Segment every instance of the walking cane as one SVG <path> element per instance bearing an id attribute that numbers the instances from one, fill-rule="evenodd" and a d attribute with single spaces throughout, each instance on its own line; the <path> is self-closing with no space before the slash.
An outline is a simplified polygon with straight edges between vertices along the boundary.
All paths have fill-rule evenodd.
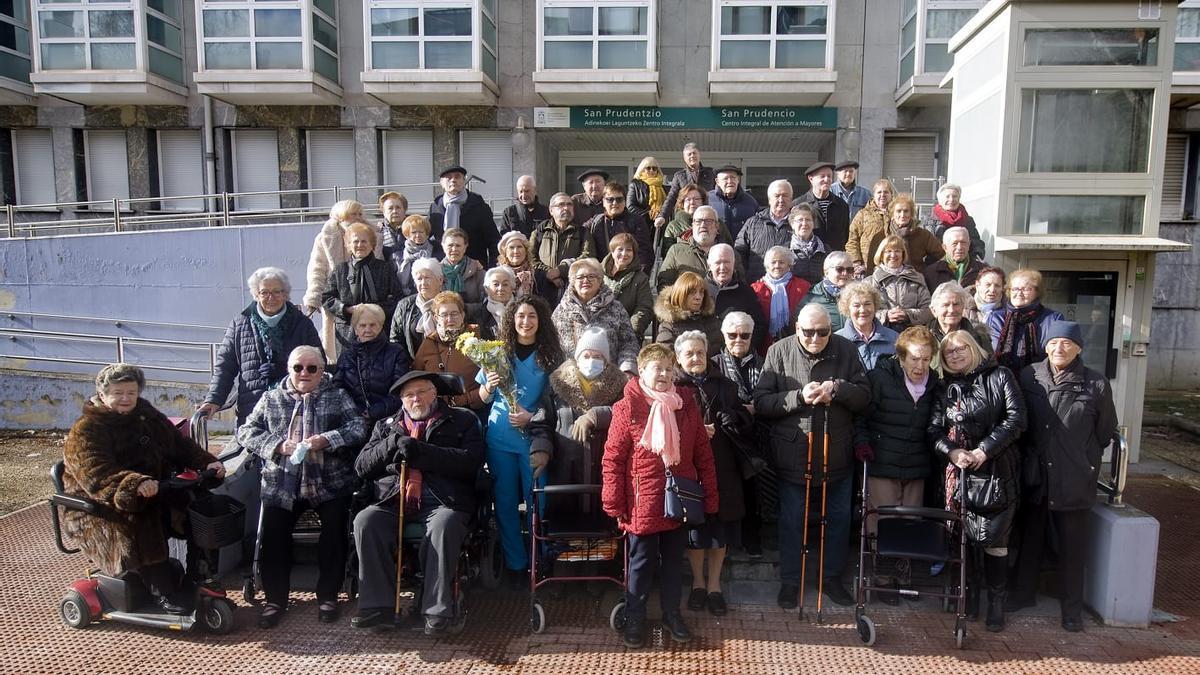
<path id="1" fill-rule="evenodd" d="M 817 622 L 821 623 L 823 619 L 822 609 L 823 605 L 823 590 L 824 570 L 827 497 L 828 485 L 828 457 L 830 438 L 827 421 L 828 417 L 828 408 L 821 408 L 822 439 L 822 462 L 819 552 L 818 592 L 817 603 Z"/>
<path id="2" fill-rule="evenodd" d="M 803 619 L 806 587 L 806 568 L 808 549 L 808 536 L 809 494 L 811 485 L 814 433 L 810 428 L 807 437 L 808 452 L 804 477 L 805 481 L 803 500 L 803 514 L 800 585 L 798 606 L 800 619 Z"/>
<path id="3" fill-rule="evenodd" d="M 397 496 L 399 504 L 397 550 L 397 556 L 394 613 L 398 620 L 401 613 L 401 585 L 403 569 L 403 537 L 405 513 L 405 487 L 407 468 L 407 460 L 401 460 L 399 474 L 399 482 L 400 490 Z"/>

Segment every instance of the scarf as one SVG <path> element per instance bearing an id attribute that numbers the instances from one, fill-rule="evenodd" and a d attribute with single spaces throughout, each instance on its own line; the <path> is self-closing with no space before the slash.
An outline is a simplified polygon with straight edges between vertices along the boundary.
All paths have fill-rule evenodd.
<path id="1" fill-rule="evenodd" d="M 798 259 L 808 260 L 818 253 L 827 253 L 825 245 L 815 233 L 810 238 L 807 242 L 801 240 L 797 234 L 793 233 L 790 244 L 790 248 Z"/>
<path id="2" fill-rule="evenodd" d="M 323 453 L 310 449 L 306 455 L 298 470 L 291 470 L 290 459 L 286 458 L 282 461 L 287 463 L 283 478 L 283 490 L 297 499 L 310 500 L 318 497 L 321 482 L 320 475 L 323 464 Z M 292 389 L 289 380 L 285 386 L 285 392 L 297 403 L 293 409 L 286 439 L 298 443 L 318 433 L 315 406 L 318 392 L 314 391 L 304 394 Z"/>
<path id="3" fill-rule="evenodd" d="M 913 383 L 906 374 L 902 372 L 902 377 L 908 391 L 914 402 L 918 402 L 923 395 L 925 394 L 929 378 L 928 371 L 921 383 Z"/>
<path id="4" fill-rule="evenodd" d="M 948 212 L 939 204 L 934 206 L 933 211 L 934 216 L 948 227 L 964 225 L 964 221 L 967 216 L 966 208 L 961 205 L 953 212 Z"/>
<path id="5" fill-rule="evenodd" d="M 447 193 L 443 193 L 443 204 L 445 211 L 443 226 L 443 231 L 455 228 L 460 227 L 461 209 L 467 198 L 468 191 L 464 190 L 457 195 L 452 196 Z"/>
<path id="6" fill-rule="evenodd" d="M 361 259 L 352 260 L 347 269 L 348 282 L 350 286 L 352 302 L 346 304 L 360 304 L 378 299 L 369 264 L 373 259 L 374 254 L 370 253 Z"/>
<path id="7" fill-rule="evenodd" d="M 1019 373 L 1024 366 L 1029 365 L 1038 359 L 1039 344 L 1038 337 L 1039 321 L 1042 307 L 1039 301 L 1020 309 L 1010 307 L 1004 318 L 999 335 L 996 357 L 1000 364 L 1006 366 L 1015 373 Z"/>
<path id="8" fill-rule="evenodd" d="M 892 267 L 882 263 L 880 263 L 877 267 L 885 273 L 894 276 L 899 276 L 904 270 L 904 266 L 902 265 L 899 267 Z"/>
<path id="9" fill-rule="evenodd" d="M 507 303 L 503 303 L 498 301 L 493 300 L 489 297 L 486 302 L 486 310 L 492 315 L 495 320 L 497 327 L 501 325 L 503 315 L 508 306 L 511 304 L 512 300 Z"/>
<path id="10" fill-rule="evenodd" d="M 821 283 L 825 293 L 833 298 L 839 297 L 841 292 L 843 289 L 837 286 L 827 279 L 822 279 Z"/>
<path id="11" fill-rule="evenodd" d="M 457 292 L 461 295 L 465 287 L 464 276 L 469 260 L 465 255 L 462 260 L 456 264 L 447 262 L 444 258 L 442 262 L 443 278 L 443 290 Z"/>
<path id="12" fill-rule="evenodd" d="M 408 263 L 417 259 L 434 257 L 433 251 L 432 240 L 426 240 L 425 244 L 417 245 L 410 240 L 405 240 L 402 261 Z"/>
<path id="13" fill-rule="evenodd" d="M 420 470 L 409 466 L 406 470 L 406 480 L 399 493 L 405 514 L 412 514 L 420 511 L 423 486 L 423 478 Z M 424 440 L 429 425 L 442 414 L 439 405 L 430 416 L 423 420 L 413 420 L 407 411 L 403 411 L 402 417 L 399 421 L 399 427 L 413 439 Z"/>
<path id="14" fill-rule="evenodd" d="M 517 280 L 517 284 L 514 293 L 514 298 L 522 298 L 532 294 L 534 290 L 534 277 L 532 263 L 527 259 L 525 264 L 519 267 L 511 267 Z M 522 273 L 528 272 L 524 277 L 522 281 Z"/>
<path id="15" fill-rule="evenodd" d="M 282 310 L 273 315 L 268 316 L 263 314 L 261 306 L 255 304 L 255 311 L 259 319 L 270 328 L 276 328 L 283 318 L 286 312 Z"/>
<path id="16" fill-rule="evenodd" d="M 644 173 L 640 173 L 635 176 L 638 179 L 643 181 L 648 187 L 648 198 L 647 202 L 649 215 L 652 220 L 658 217 L 661 212 L 665 201 L 664 180 L 661 171 L 650 177 Z"/>
<path id="17" fill-rule="evenodd" d="M 415 298 L 415 305 L 420 312 L 420 316 L 417 327 L 424 335 L 432 335 L 436 334 L 436 327 L 435 318 L 432 312 L 433 298 L 425 300 L 418 295 Z"/>
<path id="18" fill-rule="evenodd" d="M 961 282 L 969 266 L 966 261 L 960 263 L 952 259 L 948 252 L 944 259 L 950 272 L 955 276 L 955 280 Z"/>
<path id="19" fill-rule="evenodd" d="M 264 362 L 276 363 L 288 356 L 283 351 L 284 336 L 290 332 L 295 319 L 287 317 L 286 304 L 283 311 L 276 315 L 279 318 L 269 321 L 260 315 L 257 303 L 254 303 L 254 310 L 250 312 L 250 320 L 263 355 Z"/>
<path id="20" fill-rule="evenodd" d="M 674 413 L 682 408 L 682 399 L 673 384 L 667 392 L 660 392 L 647 387 L 644 382 L 640 382 L 641 391 L 652 404 L 645 428 L 639 443 L 642 447 L 661 457 L 665 466 L 670 467 L 678 464 L 681 459 L 679 443 L 680 434 Z"/>
<path id="21" fill-rule="evenodd" d="M 770 335 L 777 337 L 781 331 L 789 325 L 790 305 L 787 293 L 787 286 L 794 276 L 789 270 L 778 281 L 764 275 L 763 280 L 769 287 L 771 291 L 769 326 Z"/>

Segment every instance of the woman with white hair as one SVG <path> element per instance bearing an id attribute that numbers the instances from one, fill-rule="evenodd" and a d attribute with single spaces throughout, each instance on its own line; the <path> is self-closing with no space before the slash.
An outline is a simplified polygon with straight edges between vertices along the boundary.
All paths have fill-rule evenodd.
<path id="1" fill-rule="evenodd" d="M 547 280 L 545 271 L 534 268 L 533 252 L 530 240 L 520 231 L 513 230 L 502 235 L 499 246 L 498 264 L 512 269 L 515 275 L 517 284 L 514 292 L 518 299 L 533 294 L 537 294 L 551 302 L 557 299 L 557 292 Z"/>
<path id="2" fill-rule="evenodd" d="M 444 290 L 443 265 L 432 259 L 424 258 L 414 261 L 412 268 L 412 279 L 417 290 L 416 294 L 404 298 L 398 303 L 390 328 L 390 340 L 402 346 L 410 357 L 415 354 L 425 336 L 436 331 L 435 317 L 432 310 L 434 297 Z"/>
<path id="3" fill-rule="evenodd" d="M 258 624 L 264 629 L 276 626 L 287 609 L 292 561 L 292 535 L 299 516 L 310 509 L 318 513 L 321 524 L 318 553 L 319 574 L 316 589 L 319 622 L 332 624 L 338 617 L 337 599 L 345 576 L 348 545 L 347 528 L 351 496 L 358 482 L 353 465 L 355 453 L 367 438 L 367 422 L 350 396 L 325 373 L 324 357 L 316 347 L 303 346 L 293 349 L 288 358 L 289 375 L 282 385 L 264 394 L 236 435 L 240 444 L 262 461 L 260 567 L 265 600 Z"/>
<path id="4" fill-rule="evenodd" d="M 849 255 L 842 251 L 834 251 L 827 256 L 823 265 L 825 277 L 812 287 L 801 303 L 802 307 L 811 303 L 816 303 L 825 308 L 831 320 L 831 328 L 835 332 L 841 329 L 845 323 L 845 318 L 838 310 L 838 297 L 846 285 L 853 280 L 855 267 Z"/>
<path id="5" fill-rule="evenodd" d="M 355 306 L 368 303 L 380 306 L 385 313 L 384 326 L 389 323 L 401 294 L 401 286 L 394 267 L 390 263 L 374 256 L 373 249 L 377 242 L 377 234 L 373 226 L 363 223 L 353 223 L 347 232 L 351 255 L 349 260 L 337 264 L 321 297 L 328 316 L 334 316 L 339 349 L 346 349 L 355 343 L 354 331 L 349 323 Z"/>
<path id="6" fill-rule="evenodd" d="M 479 337 L 486 339 L 494 339 L 498 334 L 498 327 L 506 310 L 515 300 L 516 277 L 512 269 L 504 266 L 490 268 L 484 275 L 483 289 L 485 294 L 484 302 L 468 308 L 468 321 L 478 326 Z"/>
<path id="7" fill-rule="evenodd" d="M 956 330 L 963 330 L 973 334 L 981 347 L 990 356 L 992 352 L 990 331 L 985 323 L 973 323 L 965 317 L 965 312 L 972 300 L 970 295 L 958 282 L 948 281 L 939 285 L 932 293 L 930 307 L 933 317 L 928 326 L 939 343 L 950 333 Z"/>
<path id="8" fill-rule="evenodd" d="M 368 303 L 355 306 L 351 314 L 350 325 L 356 338 L 339 356 L 333 382 L 348 393 L 370 425 L 400 409 L 401 402 L 399 396 L 391 391 L 393 383 L 409 370 L 411 362 L 403 348 L 388 341 L 384 328 L 387 324 L 385 310 L 378 305 Z"/>
<path id="9" fill-rule="evenodd" d="M 688 608 L 697 611 L 706 609 L 715 616 L 724 616 L 728 610 L 722 591 L 720 578 L 727 547 L 740 545 L 741 521 L 745 513 L 742 458 L 747 450 L 743 443 L 752 446 L 753 418 L 741 402 L 736 385 L 725 378 L 717 368 L 710 368 L 708 339 L 702 331 L 684 331 L 675 339 L 674 346 L 677 364 L 675 383 L 681 393 L 692 392 L 700 411 L 705 432 L 709 439 L 716 470 L 716 488 L 720 497 L 718 513 L 707 514 L 703 525 L 691 528 L 687 554 L 692 573 L 692 588 L 688 598 Z"/>
<path id="10" fill-rule="evenodd" d="M 236 385 L 236 414 L 238 425 L 243 422 L 264 392 L 286 375 L 286 356 L 296 347 L 302 345 L 320 346 L 321 342 L 314 326 L 289 299 L 292 288 L 286 272 L 276 267 L 263 267 L 251 274 L 247 280 L 248 289 L 253 300 L 230 324 L 218 349 L 208 393 L 199 410 L 209 417 L 223 406 Z"/>
<path id="11" fill-rule="evenodd" d="M 350 259 L 348 232 L 350 225 L 360 222 L 366 223 L 362 204 L 353 200 L 341 200 L 331 207 L 329 218 L 315 238 L 306 271 L 307 286 L 302 303 L 304 313 L 309 316 L 322 309 L 322 294 L 326 288 L 329 276 L 337 265 Z M 327 354 L 332 358 L 336 357 L 335 317 L 327 311 L 322 326 L 321 339 Z M 374 257 L 383 260 L 383 242 L 377 237 L 373 250 Z"/>
<path id="12" fill-rule="evenodd" d="M 774 341 L 795 333 L 795 319 L 798 314 L 801 300 L 805 297 L 811 286 L 809 282 L 795 275 L 792 270 L 796 260 L 793 252 L 784 246 L 774 246 L 767 251 L 764 257 L 766 271 L 763 277 L 751 285 L 763 313 L 768 319 L 768 332 L 762 348 L 763 350 Z"/>
<path id="13" fill-rule="evenodd" d="M 937 193 L 937 204 L 920 222 L 921 227 L 933 233 L 937 240 L 941 241 L 946 230 L 955 227 L 965 227 L 970 239 L 970 251 L 969 255 L 971 260 L 982 260 L 987 252 L 974 220 L 967 212 L 961 201 L 962 188 L 958 184 L 946 183 L 940 187 Z"/>
<path id="14" fill-rule="evenodd" d="M 641 342 L 640 337 L 635 335 L 629 315 L 608 286 L 604 282 L 604 271 L 599 261 L 592 257 L 574 261 L 569 268 L 568 275 L 570 285 L 559 304 L 554 308 L 552 318 L 559 335 L 563 354 L 574 354 L 579 338 L 587 327 L 596 326 L 603 328 L 607 334 L 614 361 L 618 368 L 626 372 L 635 372 L 637 355 Z"/>

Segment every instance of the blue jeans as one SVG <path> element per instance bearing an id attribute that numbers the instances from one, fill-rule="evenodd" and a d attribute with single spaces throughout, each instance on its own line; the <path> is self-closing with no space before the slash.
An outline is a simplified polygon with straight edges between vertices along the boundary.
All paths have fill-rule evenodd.
<path id="1" fill-rule="evenodd" d="M 804 484 L 780 480 L 778 486 L 780 509 L 779 525 L 780 565 L 780 579 L 783 584 L 799 586 L 801 579 L 801 558 L 803 547 L 803 532 L 804 520 L 807 516 L 805 511 Z M 823 575 L 827 580 L 840 577 L 846 562 L 851 514 L 851 498 L 853 487 L 853 474 L 847 477 L 829 482 L 826 506 L 825 556 Z M 809 568 L 815 567 L 818 563 L 819 522 L 814 520 L 809 526 L 809 541 L 813 543 L 809 550 Z M 814 507 L 820 509 L 821 483 L 814 479 L 811 484 L 811 500 Z"/>

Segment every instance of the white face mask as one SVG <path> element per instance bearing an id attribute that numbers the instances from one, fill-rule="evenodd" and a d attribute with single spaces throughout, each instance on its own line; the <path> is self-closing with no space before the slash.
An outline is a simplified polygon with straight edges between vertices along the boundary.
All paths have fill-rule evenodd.
<path id="1" fill-rule="evenodd" d="M 581 358 L 576 361 L 577 367 L 580 373 L 585 379 L 590 380 L 594 379 L 603 371 L 605 364 L 602 359 L 590 358 Z"/>

